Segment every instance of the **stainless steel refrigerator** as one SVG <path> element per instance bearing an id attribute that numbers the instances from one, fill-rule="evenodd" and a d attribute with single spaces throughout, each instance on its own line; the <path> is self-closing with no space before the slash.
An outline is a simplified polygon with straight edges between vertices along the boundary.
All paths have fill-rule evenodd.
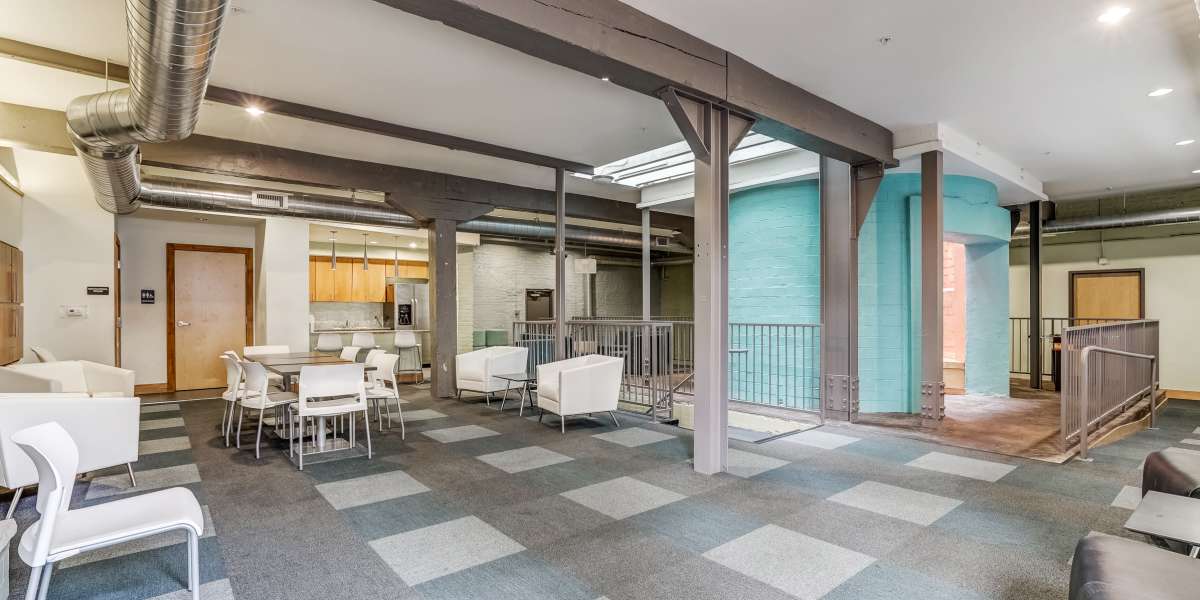
<path id="1" fill-rule="evenodd" d="M 413 330 L 421 341 L 422 361 L 428 363 L 431 349 L 430 338 L 430 315 L 428 283 L 424 280 L 418 279 L 399 279 L 393 285 L 394 310 L 393 321 L 396 330 Z"/>

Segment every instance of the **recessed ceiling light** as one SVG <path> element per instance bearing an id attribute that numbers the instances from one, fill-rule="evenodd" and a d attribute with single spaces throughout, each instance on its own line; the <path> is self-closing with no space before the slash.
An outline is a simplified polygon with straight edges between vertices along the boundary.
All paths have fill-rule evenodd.
<path id="1" fill-rule="evenodd" d="M 601 77 L 601 80 L 606 82 L 610 81 L 610 77 L 607 75 L 605 75 Z"/>
<path id="2" fill-rule="evenodd" d="M 245 111 L 251 115 L 257 117 L 266 114 L 264 110 L 254 105 L 245 107 Z"/>
<path id="3" fill-rule="evenodd" d="M 1194 174 L 1200 174 L 1200 169 L 1198 169 L 1191 172 Z"/>
<path id="4" fill-rule="evenodd" d="M 1195 143 L 1196 140 L 1192 139 L 1186 139 L 1178 142 L 1177 141 L 1175 145 L 1180 146 L 1184 146 L 1189 145 Z"/>
<path id="5" fill-rule="evenodd" d="M 1102 23 L 1109 25 L 1113 25 L 1119 22 L 1131 12 L 1130 8 L 1123 6 L 1115 6 L 1106 10 L 1098 16 L 1097 20 Z"/>
<path id="6" fill-rule="evenodd" d="M 1171 88 L 1159 88 L 1152 91 L 1147 94 L 1150 97 L 1159 97 L 1167 95 L 1175 91 Z"/>
<path id="7" fill-rule="evenodd" d="M 418 246 L 416 242 L 410 242 L 409 245 L 410 248 L 417 248 L 417 246 Z"/>
<path id="8" fill-rule="evenodd" d="M 370 244 L 378 244 L 378 242 L 376 241 L 370 241 Z"/>

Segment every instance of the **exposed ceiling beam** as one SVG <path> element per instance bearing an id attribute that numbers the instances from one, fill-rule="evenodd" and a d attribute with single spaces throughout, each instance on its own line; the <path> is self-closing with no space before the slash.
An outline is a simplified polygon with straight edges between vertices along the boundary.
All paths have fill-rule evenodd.
<path id="1" fill-rule="evenodd" d="M 594 173 L 591 165 L 436 132 L 415 128 L 288 101 L 210 85 L 207 89 L 206 100 L 241 107 L 252 105 L 274 114 L 427 144 L 529 164 L 587 174 Z M 124 65 L 73 54 L 0 37 L 0 55 L 22 61 L 125 83 L 128 81 L 128 68 Z"/>
<path id="2" fill-rule="evenodd" d="M 488 207 L 551 214 L 555 211 L 554 191 L 546 190 L 384 164 L 349 159 L 202 135 L 193 135 L 185 140 L 141 146 L 142 164 L 153 166 L 279 182 L 305 184 L 331 188 L 369 190 L 387 193 L 394 206 L 403 211 L 427 212 L 440 203 L 454 203 L 462 206 L 445 207 L 464 214 Z M 0 143 L 71 155 L 75 152 L 67 137 L 64 112 L 0 102 Z M 631 203 L 579 194 L 568 194 L 568 217 L 637 225 L 641 223 L 641 210 Z M 689 217 L 653 212 L 653 226 L 690 234 L 693 222 Z M 428 215 L 412 214 L 418 220 Z"/>
<path id="3" fill-rule="evenodd" d="M 654 96 L 667 87 L 681 88 L 753 115 L 759 120 L 754 130 L 853 165 L 876 162 L 894 166 L 892 132 L 884 127 L 779 78 L 737 56 L 615 0 L 375 0 L 383 4 L 429 19 L 559 65 L 609 81 L 638 92 Z"/>

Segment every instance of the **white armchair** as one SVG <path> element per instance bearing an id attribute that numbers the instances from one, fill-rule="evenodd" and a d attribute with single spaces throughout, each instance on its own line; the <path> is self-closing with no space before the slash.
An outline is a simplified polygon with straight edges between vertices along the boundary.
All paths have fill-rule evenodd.
<path id="1" fill-rule="evenodd" d="M 10 438 L 16 432 L 28 427 L 49 422 L 58 422 L 73 437 L 80 449 L 79 473 L 126 464 L 133 483 L 133 471 L 131 463 L 138 460 L 140 401 L 137 397 L 91 397 L 81 394 L 2 394 L 0 398 L 0 464 L 0 487 L 18 490 L 8 510 L 10 515 L 20 496 L 21 488 L 38 482 L 37 470 L 27 455 L 14 445 Z"/>
<path id="2" fill-rule="evenodd" d="M 521 373 L 527 372 L 528 348 L 504 346 L 495 346 L 462 354 L 456 355 L 455 366 L 456 384 L 459 399 L 464 390 L 484 393 L 489 404 L 493 393 L 505 390 L 510 384 L 493 376 L 498 374 Z"/>
<path id="3" fill-rule="evenodd" d="M 623 366 L 623 358 L 592 354 L 537 366 L 537 402 L 539 409 L 559 415 L 562 432 L 565 433 L 565 417 L 573 415 L 608 412 L 618 427 L 619 423 L 616 418 Z"/>
<path id="4" fill-rule="evenodd" d="M 47 393 L 81 393 L 93 396 L 115 396 L 130 397 L 134 396 L 135 375 L 134 371 L 83 360 L 20 364 L 0 368 L 0 392 Z"/>

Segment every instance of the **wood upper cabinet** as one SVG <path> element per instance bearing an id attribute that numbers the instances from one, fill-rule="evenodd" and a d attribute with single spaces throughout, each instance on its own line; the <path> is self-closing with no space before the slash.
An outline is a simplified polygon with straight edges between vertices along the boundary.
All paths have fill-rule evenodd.
<path id="1" fill-rule="evenodd" d="M 392 276 L 394 266 L 391 260 L 372 259 L 368 264 L 368 268 L 364 270 L 361 258 L 338 258 L 336 270 L 330 269 L 330 257 L 312 256 L 309 263 L 310 302 L 391 302 L 390 287 L 387 283 L 387 278 Z M 403 261 L 399 267 L 399 276 L 403 278 L 427 278 L 428 270 L 426 264 L 413 261 Z"/>
<path id="2" fill-rule="evenodd" d="M 20 250 L 6 244 L 0 243 L 0 303 L 13 303 L 20 304 L 23 300 L 21 286 L 23 257 Z"/>
<path id="3" fill-rule="evenodd" d="M 0 242 L 0 365 L 13 363 L 21 359 L 24 353 L 23 336 L 23 308 L 20 304 L 23 300 L 23 254 L 19 249 Z"/>

